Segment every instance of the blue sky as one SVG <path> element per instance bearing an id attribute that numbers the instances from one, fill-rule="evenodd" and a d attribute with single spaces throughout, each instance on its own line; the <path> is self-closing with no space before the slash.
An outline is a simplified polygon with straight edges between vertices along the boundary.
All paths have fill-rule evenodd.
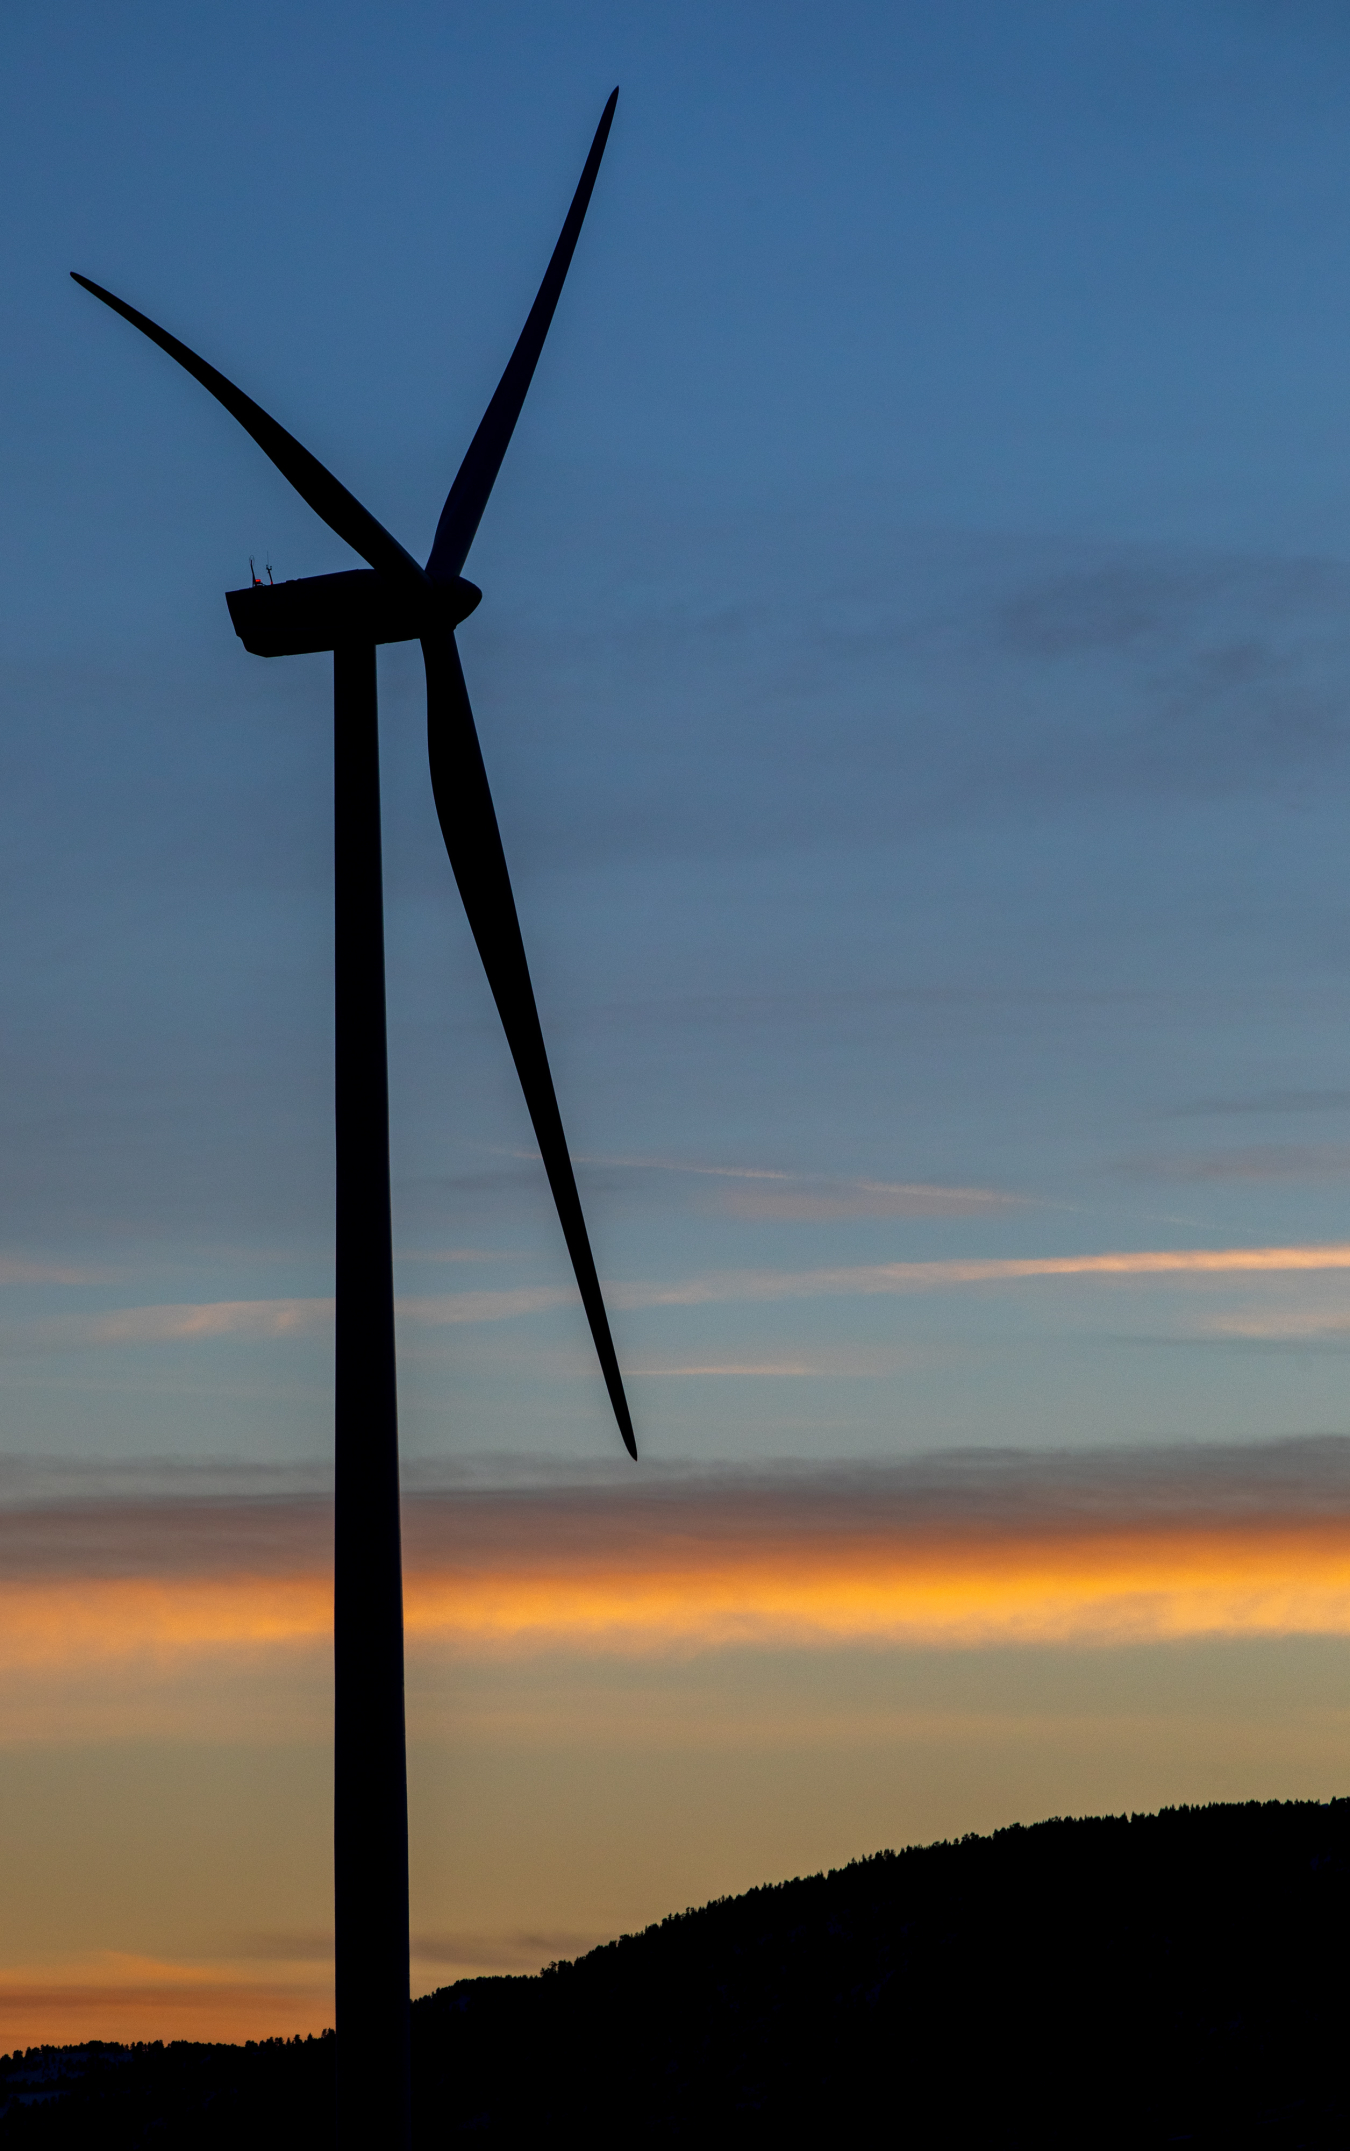
<path id="1" fill-rule="evenodd" d="M 1337 1239 L 1347 1176 L 1343 870 L 1350 441 L 1346 404 L 1349 32 L 1329 7 L 976 7 L 431 9 L 300 8 L 249 20 L 201 8 L 16 12 L 7 19 L 6 664 L 6 1208 L 12 1257 L 78 1277 L 5 1287 L 9 1438 L 24 1452 L 316 1455 L 325 1445 L 331 1224 L 328 664 L 246 660 L 221 602 L 255 555 L 288 576 L 345 565 L 346 553 L 195 385 L 68 284 L 78 266 L 181 332 L 301 435 L 415 549 L 425 549 L 449 478 L 523 316 L 611 80 L 620 115 L 562 311 L 469 567 L 488 595 L 461 638 L 603 1276 L 622 1288 L 743 1271 Z M 1341 1425 L 1336 1279 L 1308 1283 L 1281 1331 L 1278 1280 L 1218 1302 L 1171 1284 L 815 1296 L 616 1310 L 646 1443 L 655 1456 L 876 1453 L 969 1443 L 1258 1437 Z M 565 1261 L 507 1058 L 444 862 L 426 780 L 416 651 L 382 656 L 396 1199 L 409 1453 L 604 1453 L 611 1439 L 576 1308 L 446 1326 L 424 1310 L 445 1293 L 561 1292 Z M 98 1331 L 109 1311 L 283 1301 L 310 1308 L 276 1339 L 261 1314 L 191 1341 Z"/>

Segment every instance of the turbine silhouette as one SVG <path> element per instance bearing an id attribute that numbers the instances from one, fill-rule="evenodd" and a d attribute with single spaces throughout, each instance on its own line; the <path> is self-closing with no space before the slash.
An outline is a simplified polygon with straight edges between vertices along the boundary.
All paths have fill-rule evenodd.
<path id="1" fill-rule="evenodd" d="M 629 1454 L 636 1457 L 635 1439 L 546 1055 L 505 858 L 453 632 L 482 596 L 461 574 L 541 353 L 590 199 L 617 103 L 617 88 L 607 102 L 557 244 L 521 335 L 448 493 L 425 570 L 303 446 L 214 368 L 123 300 L 78 274 L 74 280 L 153 340 L 229 410 L 323 521 L 368 563 L 367 568 L 226 593 L 232 622 L 247 651 L 263 656 L 333 651 L 335 734 L 335 1082 L 337 1174 L 334 1854 L 340 2143 L 348 2148 L 409 2143 L 409 1958 L 402 1601 L 389 1167 L 376 665 L 377 644 L 420 639 L 426 667 L 430 777 L 446 849 L 522 1085 L 615 1416 Z"/>

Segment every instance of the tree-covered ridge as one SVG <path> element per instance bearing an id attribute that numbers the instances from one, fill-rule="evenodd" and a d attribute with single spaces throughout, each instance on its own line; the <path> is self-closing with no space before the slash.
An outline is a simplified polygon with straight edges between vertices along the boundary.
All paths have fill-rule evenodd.
<path id="1" fill-rule="evenodd" d="M 648 2141 L 828 2139 L 880 2119 L 894 2144 L 1350 2144 L 1350 2091 L 1345 2084 L 1347 1915 L 1350 1911 L 1350 1801 L 1180 1808 L 1157 1815 L 1053 1822 L 863 1859 L 832 1873 L 756 1890 L 676 1917 L 530 1980 L 463 1982 L 422 2003 L 420 2097 L 428 2125 L 453 2102 L 464 2122 L 505 2143 L 518 2131 L 584 2123 L 617 2140 L 626 2113 Z"/>
<path id="2" fill-rule="evenodd" d="M 1342 2146 L 1350 2142 L 1350 2096 L 1345 2077 L 1350 1801 L 1177 1808 L 1153 1816 L 1060 1820 L 875 1857 L 693 1909 L 536 1976 L 462 1980 L 413 2006 L 417 2145 L 530 2142 L 557 2135 L 601 2144 L 880 2141 L 888 2144 Z M 333 2040 L 248 2047 L 108 2048 L 57 2101 L 4 2114 L 0 2145 L 81 2146 L 325 2144 L 331 2140 Z"/>

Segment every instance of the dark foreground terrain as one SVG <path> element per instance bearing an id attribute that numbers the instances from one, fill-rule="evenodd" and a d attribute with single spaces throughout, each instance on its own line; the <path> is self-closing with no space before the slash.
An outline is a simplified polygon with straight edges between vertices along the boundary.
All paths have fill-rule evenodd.
<path id="1" fill-rule="evenodd" d="M 741 2144 L 871 2142 L 916 2146 L 1350 2146 L 1350 1801 L 1177 1809 L 1148 1817 L 1052 1822 L 875 1858 L 691 1911 L 536 1977 L 467 1980 L 417 2002 L 413 2014 L 417 2143 Z M 332 2141 L 334 2039 L 235 2047 L 187 2045 L 32 2050 L 0 2064 L 0 2150 L 147 2146 L 300 2150 Z"/>

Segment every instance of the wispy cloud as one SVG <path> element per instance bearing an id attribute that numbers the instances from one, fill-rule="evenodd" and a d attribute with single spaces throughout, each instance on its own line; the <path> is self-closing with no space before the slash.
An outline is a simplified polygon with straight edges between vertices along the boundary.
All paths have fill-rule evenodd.
<path id="1" fill-rule="evenodd" d="M 577 1957 L 608 1937 L 597 1931 L 515 1929 L 492 1933 L 454 1932 L 412 1934 L 411 1951 L 414 1965 L 458 1969 L 462 1974 L 494 1971 L 531 1972 L 560 1959 Z"/>
<path id="2" fill-rule="evenodd" d="M 643 1155 L 615 1155 L 578 1153 L 576 1163 L 618 1169 L 648 1171 L 722 1179 L 760 1181 L 781 1181 L 792 1177 L 780 1169 L 720 1163 L 710 1163 Z M 541 1162 L 537 1152 L 514 1153 Z"/>
<path id="3" fill-rule="evenodd" d="M 1257 1341 L 1299 1341 L 1350 1335 L 1350 1308 L 1294 1307 L 1268 1310 L 1247 1310 L 1213 1317 L 1202 1328 L 1205 1335 Z"/>
<path id="4" fill-rule="evenodd" d="M 663 1379 L 712 1378 L 813 1379 L 877 1379 L 895 1375 L 913 1362 L 915 1353 L 906 1349 L 850 1345 L 822 1348 L 754 1360 L 636 1364 L 630 1369 L 635 1378 Z"/>
<path id="5" fill-rule="evenodd" d="M 613 1305 L 626 1310 L 826 1297 L 873 1297 L 965 1286 L 1075 1278 L 1108 1280 L 1313 1272 L 1350 1269 L 1350 1242 L 1281 1247 L 1121 1251 L 1096 1254 L 1015 1258 L 966 1258 L 806 1269 L 735 1269 L 666 1281 L 607 1282 L 605 1290 Z M 400 1317 L 432 1325 L 506 1319 L 571 1302 L 569 1289 L 538 1287 L 399 1300 Z"/>
<path id="6" fill-rule="evenodd" d="M 1127 1160 L 1126 1170 L 1171 1180 L 1201 1181 L 1322 1180 L 1342 1177 L 1350 1172 L 1350 1144 L 1259 1144 L 1165 1154 L 1150 1154 Z"/>
<path id="7" fill-rule="evenodd" d="M 613 1306 L 629 1310 L 831 1297 L 875 1297 L 977 1285 L 1013 1284 L 1060 1278 L 1112 1280 L 1332 1272 L 1350 1269 L 1350 1242 L 1254 1248 L 1142 1250 L 1077 1255 L 1006 1258 L 965 1258 L 800 1269 L 733 1269 L 666 1281 L 612 1281 L 604 1287 Z M 52 1319 L 35 1332 L 45 1341 L 75 1344 L 134 1345 L 228 1338 L 251 1340 L 305 1335 L 332 1326 L 334 1300 L 319 1297 L 154 1305 Z M 576 1296 L 571 1286 L 528 1286 L 398 1298 L 399 1321 L 427 1327 L 502 1321 L 572 1304 Z"/>
<path id="8" fill-rule="evenodd" d="M 1350 1090 L 1339 1088 L 1312 1089 L 1286 1088 L 1269 1088 L 1246 1097 L 1200 1099 L 1172 1108 L 1168 1117 L 1179 1118 L 1350 1112 Z"/>
<path id="9" fill-rule="evenodd" d="M 333 1323 L 335 1302 L 330 1298 L 286 1298 L 261 1300 L 153 1305 L 122 1309 L 83 1318 L 70 1318 L 71 1332 L 91 1344 L 140 1344 L 226 1337 L 249 1339 L 289 1336 L 320 1329 Z"/>
<path id="10" fill-rule="evenodd" d="M 1092 566 L 1052 573 L 1026 586 L 993 609 L 994 638 L 1014 654 L 1052 660 L 1102 650 L 1113 652 L 1173 642 L 1199 604 L 1223 590 L 1225 577 L 1215 563 L 1169 561 L 1139 553 L 1111 556 Z"/>
<path id="11" fill-rule="evenodd" d="M 1061 1278 L 1130 1279 L 1330 1271 L 1350 1269 L 1350 1242 L 1287 1247 L 1126 1251 L 1087 1255 L 1016 1258 L 979 1258 L 832 1267 L 807 1270 L 737 1270 L 663 1283 L 618 1284 L 608 1288 L 617 1306 L 630 1308 L 820 1297 L 895 1295 L 940 1288 Z"/>
<path id="12" fill-rule="evenodd" d="M 990 1190 L 923 1183 L 894 1183 L 863 1179 L 835 1180 L 805 1178 L 781 1187 L 740 1187 L 725 1193 L 719 1206 L 728 1214 L 749 1220 L 769 1222 L 826 1222 L 896 1217 L 952 1218 L 983 1215 L 1012 1205 L 1019 1199 Z"/>
<path id="13" fill-rule="evenodd" d="M 400 1296 L 396 1304 L 398 1320 L 429 1327 L 480 1322 L 491 1322 L 539 1312 L 572 1303 L 576 1297 L 574 1288 L 542 1286 L 494 1289 L 428 1296 Z"/>
<path id="14" fill-rule="evenodd" d="M 644 1156 L 591 1155 L 580 1157 L 576 1162 L 609 1169 L 672 1174 L 733 1184 L 719 1189 L 717 1206 L 727 1214 L 756 1221 L 823 1222 L 876 1217 L 923 1217 L 976 1216 L 1020 1203 L 1023 1199 L 985 1188 L 793 1172 L 784 1169 Z"/>

